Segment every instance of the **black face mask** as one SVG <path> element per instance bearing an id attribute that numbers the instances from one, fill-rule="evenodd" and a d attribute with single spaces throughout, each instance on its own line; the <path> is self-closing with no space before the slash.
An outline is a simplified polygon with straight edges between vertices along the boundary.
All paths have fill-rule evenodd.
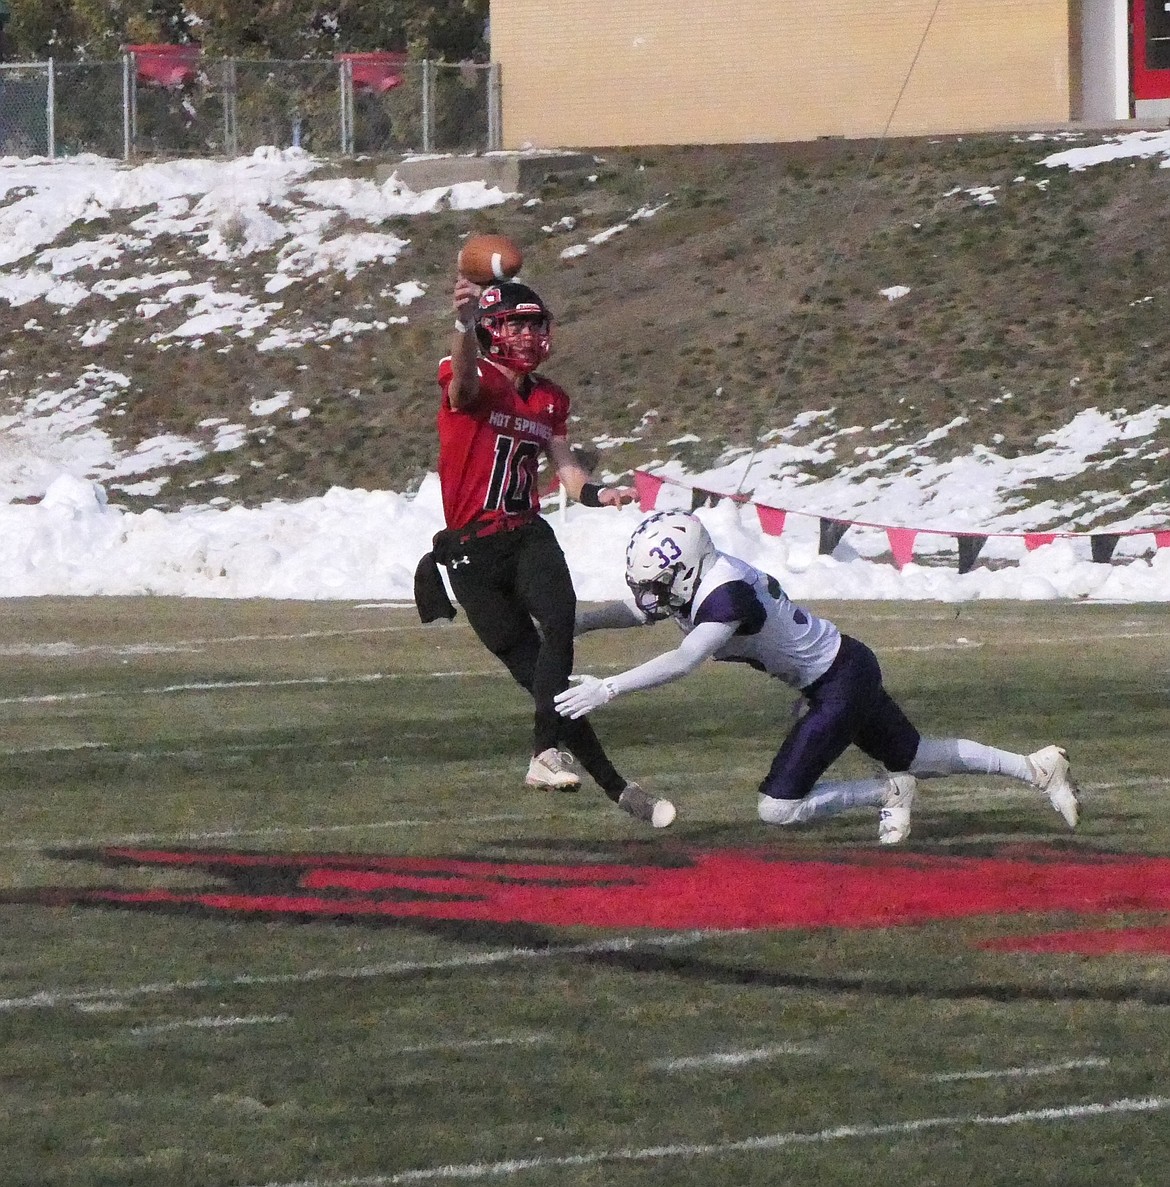
<path id="1" fill-rule="evenodd" d="M 654 581 L 635 583 L 629 583 L 637 607 L 650 620 L 657 621 L 667 618 L 673 611 L 671 592 L 673 574 L 668 574 Z"/>

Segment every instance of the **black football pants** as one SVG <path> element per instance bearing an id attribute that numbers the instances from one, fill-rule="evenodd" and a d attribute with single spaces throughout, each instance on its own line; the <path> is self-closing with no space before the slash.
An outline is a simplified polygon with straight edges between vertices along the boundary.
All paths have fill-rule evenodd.
<path id="1" fill-rule="evenodd" d="M 551 747 L 568 749 L 613 801 L 627 784 L 608 758 L 587 719 L 563 719 L 555 710 L 554 696 L 568 686 L 572 666 L 576 598 L 568 567 L 556 536 L 546 521 L 539 519 L 523 527 L 454 545 L 445 561 L 453 592 L 482 644 L 503 662 L 515 680 L 535 697 L 534 754 Z"/>

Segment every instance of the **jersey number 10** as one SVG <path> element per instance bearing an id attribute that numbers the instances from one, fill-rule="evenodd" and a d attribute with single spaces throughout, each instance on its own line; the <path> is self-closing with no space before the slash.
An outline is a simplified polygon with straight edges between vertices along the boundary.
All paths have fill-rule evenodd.
<path id="1" fill-rule="evenodd" d="M 493 468 L 484 504 L 484 510 L 500 510 L 517 515 L 530 509 L 540 447 L 536 442 L 526 441 L 516 442 L 514 438 L 502 434 L 497 436 Z"/>

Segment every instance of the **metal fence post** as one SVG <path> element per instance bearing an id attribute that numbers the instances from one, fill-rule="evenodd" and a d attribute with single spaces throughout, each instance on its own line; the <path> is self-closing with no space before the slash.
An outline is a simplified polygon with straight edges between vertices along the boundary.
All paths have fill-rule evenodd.
<path id="1" fill-rule="evenodd" d="M 138 109 L 137 105 L 138 83 L 137 56 L 131 53 L 130 88 L 130 150 L 132 155 L 137 152 L 138 130 Z"/>
<path id="2" fill-rule="evenodd" d="M 426 58 L 422 62 L 422 142 L 421 149 L 424 154 L 432 152 L 433 138 L 434 107 L 433 100 L 433 78 L 432 61 Z"/>
<path id="3" fill-rule="evenodd" d="M 488 151 L 499 151 L 502 146 L 500 64 L 492 61 L 488 68 L 487 120 L 488 124 Z"/>
<path id="4" fill-rule="evenodd" d="M 131 56 L 123 53 L 122 60 L 122 68 L 123 140 L 123 160 L 129 160 L 131 153 L 131 99 L 130 95 L 131 77 Z"/>
<path id="5" fill-rule="evenodd" d="M 349 115 L 347 92 L 347 70 L 348 62 L 343 59 L 339 66 L 340 135 L 340 151 L 344 155 L 348 152 L 349 138 L 349 127 L 348 123 Z"/>
<path id="6" fill-rule="evenodd" d="M 348 155 L 354 155 L 356 151 L 356 118 L 355 91 L 353 79 L 353 60 L 346 60 L 346 92 L 348 144 L 347 151 Z"/>
<path id="7" fill-rule="evenodd" d="M 342 155 L 348 155 L 352 152 L 353 132 L 351 121 L 352 117 L 351 97 L 352 81 L 352 67 L 348 59 L 343 59 L 338 66 L 339 73 L 340 135 L 340 150 Z"/>
<path id="8" fill-rule="evenodd" d="M 51 57 L 48 62 L 47 79 L 47 109 L 46 113 L 47 121 L 47 152 L 50 160 L 55 160 L 56 156 L 55 133 L 55 106 L 56 102 L 55 87 L 55 70 L 54 61 Z"/>
<path id="9" fill-rule="evenodd" d="M 237 83 L 237 64 L 234 58 L 224 60 L 221 80 L 225 155 L 231 158 L 238 156 L 239 151 L 238 134 Z"/>

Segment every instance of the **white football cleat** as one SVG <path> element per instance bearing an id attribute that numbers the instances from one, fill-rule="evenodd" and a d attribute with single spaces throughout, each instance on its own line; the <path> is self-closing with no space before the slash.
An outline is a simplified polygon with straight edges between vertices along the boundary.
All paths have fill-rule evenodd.
<path id="1" fill-rule="evenodd" d="M 628 783 L 618 799 L 618 806 L 637 819 L 648 822 L 655 828 L 667 828 L 674 820 L 677 814 L 674 805 L 668 800 L 652 796 L 635 783 Z"/>
<path id="2" fill-rule="evenodd" d="M 911 774 L 898 774 L 890 777 L 879 814 L 879 843 L 884 844 L 899 844 L 909 836 L 911 828 L 911 814 L 916 792 L 917 779 Z"/>
<path id="3" fill-rule="evenodd" d="M 1079 803 L 1076 787 L 1070 777 L 1070 765 L 1066 750 L 1053 744 L 1029 755 L 1026 760 L 1036 786 L 1046 792 L 1054 809 L 1060 814 L 1071 829 L 1076 829 L 1079 818 Z"/>
<path id="4" fill-rule="evenodd" d="M 580 785 L 580 777 L 570 768 L 571 755 L 550 747 L 531 759 L 525 781 L 527 786 L 537 788 L 568 792 L 576 792 Z"/>

